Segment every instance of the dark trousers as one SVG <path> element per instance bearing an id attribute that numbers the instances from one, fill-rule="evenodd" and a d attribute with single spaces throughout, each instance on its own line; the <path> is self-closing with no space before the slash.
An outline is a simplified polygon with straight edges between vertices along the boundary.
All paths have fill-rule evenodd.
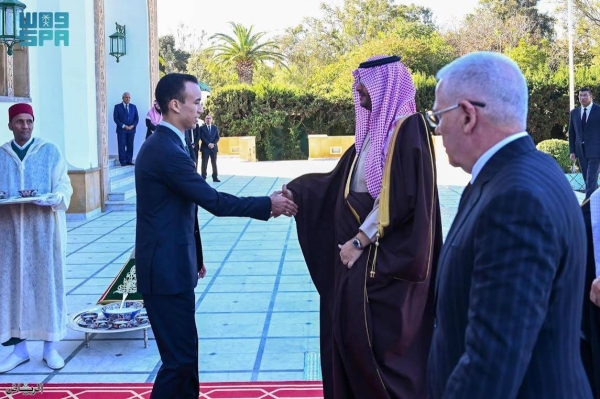
<path id="1" fill-rule="evenodd" d="M 118 149 L 119 161 L 121 165 L 125 165 L 129 163 L 133 163 L 133 152 L 135 132 L 128 131 L 126 132 L 117 132 L 118 144 Z"/>
<path id="2" fill-rule="evenodd" d="M 597 397 L 597 392 L 594 379 L 594 364 L 593 360 L 592 347 L 588 340 L 582 338 L 580 342 L 582 362 L 587 375 L 590 386 L 595 397 Z"/>
<path id="3" fill-rule="evenodd" d="M 324 399 L 329 399 L 334 398 L 333 359 L 333 344 L 332 317 L 327 300 L 321 294 L 320 299 L 320 345 L 321 365 L 323 389 Z"/>
<path id="4" fill-rule="evenodd" d="M 174 398 L 183 399 L 192 398 L 197 399 L 199 395 L 198 350 L 198 337 L 195 320 L 195 295 L 192 290 L 181 294 L 173 295 L 153 295 L 143 294 L 144 303 L 160 354 L 162 363 L 155 380 L 150 399 L 163 399 Z"/>
<path id="5" fill-rule="evenodd" d="M 203 151 L 202 154 L 201 173 L 202 177 L 206 179 L 207 175 L 207 170 L 208 160 L 210 156 L 212 170 L 212 179 L 218 179 L 217 164 L 217 153 L 211 151 L 209 152 Z"/>
<path id="6" fill-rule="evenodd" d="M 584 178 L 586 186 L 586 198 L 589 198 L 594 191 L 598 188 L 598 178 L 600 171 L 600 158 L 586 158 L 584 154 L 584 156 L 579 157 L 582 174 Z"/>

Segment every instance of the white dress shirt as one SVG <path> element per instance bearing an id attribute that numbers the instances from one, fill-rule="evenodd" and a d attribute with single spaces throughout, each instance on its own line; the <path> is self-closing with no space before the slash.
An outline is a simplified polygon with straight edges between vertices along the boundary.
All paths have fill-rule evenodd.
<path id="1" fill-rule="evenodd" d="M 590 109 L 591 111 L 592 106 L 591 102 L 587 107 L 581 107 L 580 114 L 581 120 L 583 117 L 584 110 L 588 109 L 587 110 L 586 115 L 586 123 L 588 118 L 589 120 Z"/>
<path id="2" fill-rule="evenodd" d="M 22 146 L 21 146 L 13 139 L 12 141 L 15 145 L 17 147 L 21 150 L 23 150 L 33 141 L 34 137 L 33 136 Z"/>

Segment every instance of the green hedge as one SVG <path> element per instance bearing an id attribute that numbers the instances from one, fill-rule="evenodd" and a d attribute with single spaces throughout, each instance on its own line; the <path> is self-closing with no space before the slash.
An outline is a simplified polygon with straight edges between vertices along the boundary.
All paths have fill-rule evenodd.
<path id="1" fill-rule="evenodd" d="M 215 122 L 219 127 L 222 136 L 255 136 L 257 145 L 257 160 L 308 159 L 308 141 L 307 136 L 311 134 L 354 135 L 354 117 L 353 104 L 345 100 L 328 99 L 301 92 L 293 88 L 279 85 L 269 84 L 267 85 L 236 85 L 224 87 L 214 91 L 207 102 L 206 109 L 213 114 Z"/>
<path id="2" fill-rule="evenodd" d="M 214 91 L 210 97 L 206 109 L 213 114 L 223 136 L 255 136 L 257 140 L 257 159 L 262 160 L 306 159 L 308 155 L 307 134 L 354 135 L 354 105 L 350 96 L 342 98 L 327 98 L 298 90 L 294 87 L 269 83 L 265 84 L 225 86 Z M 529 78 L 529 112 L 527 129 L 536 143 L 551 139 L 566 139 L 569 111 L 568 83 L 561 79 L 545 79 L 541 77 Z M 436 78 L 417 73 L 413 76 L 417 90 L 416 96 L 417 110 L 421 112 L 432 108 L 435 98 Z M 600 96 L 600 83 L 592 81 L 587 86 L 591 88 L 594 94 Z"/>
<path id="3" fill-rule="evenodd" d="M 565 173 L 571 173 L 571 168 L 573 163 L 570 158 L 569 145 L 568 141 L 564 140 L 554 139 L 548 139 L 550 140 L 545 140 L 537 144 L 537 149 L 553 157 L 558 163 Z"/>

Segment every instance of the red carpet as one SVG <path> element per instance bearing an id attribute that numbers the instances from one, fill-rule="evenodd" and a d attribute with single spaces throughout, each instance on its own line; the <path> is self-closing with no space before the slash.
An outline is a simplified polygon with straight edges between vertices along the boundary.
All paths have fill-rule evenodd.
<path id="1" fill-rule="evenodd" d="M 323 398 L 321 381 L 302 381 L 300 382 L 249 382 L 213 383 L 201 383 L 201 391 L 200 398 L 205 399 L 309 399 Z M 23 399 L 30 398 L 59 399 L 147 399 L 150 395 L 152 384 L 137 383 L 127 384 L 50 384 L 43 384 L 43 392 L 35 394 L 20 392 L 8 395 L 6 391 L 11 389 L 12 384 L 0 384 L 0 399 L 16 398 Z M 33 388 L 38 385 L 30 384 Z"/>

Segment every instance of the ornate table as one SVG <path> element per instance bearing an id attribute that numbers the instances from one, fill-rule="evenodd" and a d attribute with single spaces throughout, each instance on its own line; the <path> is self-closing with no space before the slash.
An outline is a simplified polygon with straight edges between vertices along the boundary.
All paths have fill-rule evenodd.
<path id="1" fill-rule="evenodd" d="M 76 312 L 69 318 L 68 327 L 74 330 L 84 332 L 85 334 L 85 344 L 86 348 L 90 348 L 90 334 L 120 333 L 125 332 L 143 330 L 144 348 L 148 347 L 148 335 L 147 330 L 151 327 L 143 308 L 140 313 L 135 319 L 130 322 L 123 322 L 122 324 L 112 323 L 102 316 L 102 304 L 97 306 Z M 87 313 L 97 313 L 99 317 L 93 322 L 83 320 L 81 316 Z"/>

